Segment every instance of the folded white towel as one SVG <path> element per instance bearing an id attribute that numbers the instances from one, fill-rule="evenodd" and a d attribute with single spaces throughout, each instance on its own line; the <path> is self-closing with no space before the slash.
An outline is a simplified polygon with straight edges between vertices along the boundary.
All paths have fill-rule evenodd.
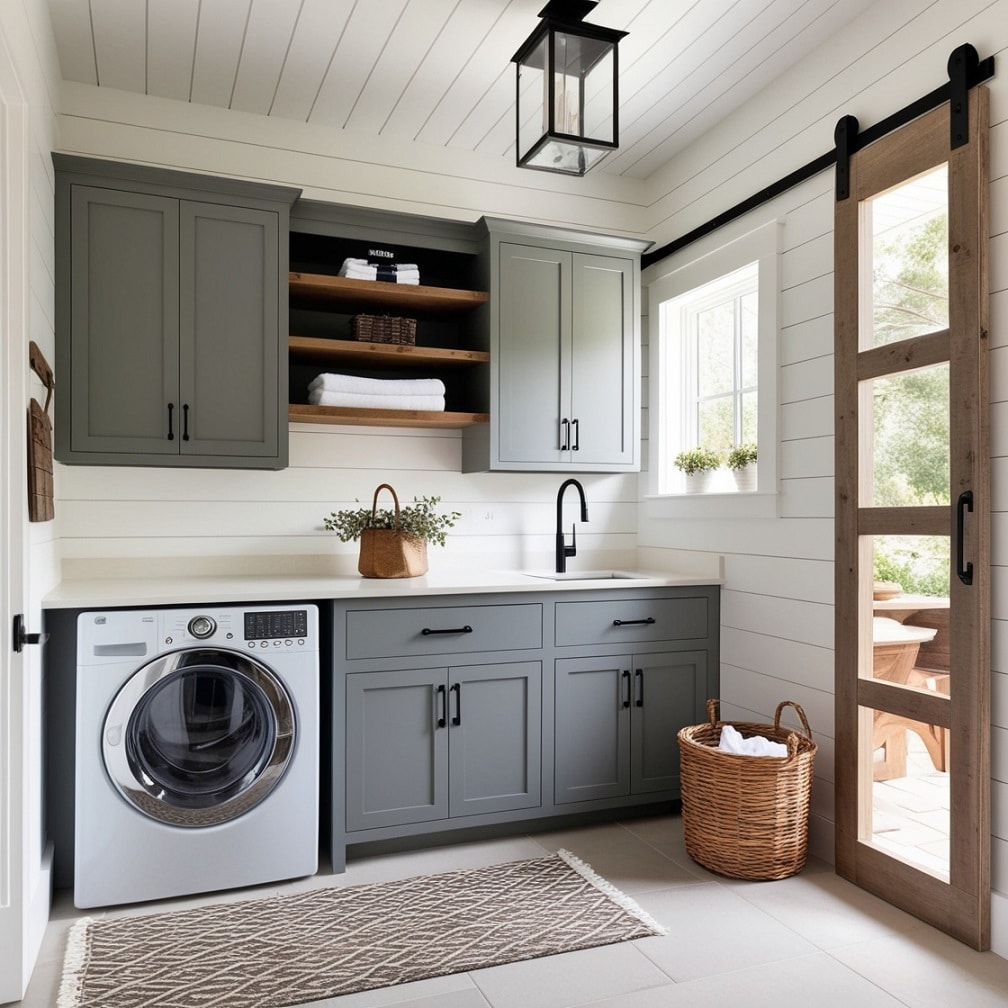
<path id="1" fill-rule="evenodd" d="M 719 751 L 742 755 L 784 757 L 789 753 L 786 744 L 774 742 L 762 736 L 757 735 L 745 738 L 731 724 L 724 724 L 721 729 L 720 743 L 717 747 Z"/>
<path id="2" fill-rule="evenodd" d="M 339 272 L 339 276 L 353 279 L 370 280 L 378 280 L 389 282 L 419 285 L 419 267 L 415 264 L 399 264 L 391 263 L 374 264 L 362 259 L 347 258 L 343 263 Z"/>
<path id="3" fill-rule="evenodd" d="M 324 373 L 318 375 L 308 386 L 309 391 L 322 390 L 328 392 L 339 392 L 376 395 L 423 395 L 444 396 L 446 390 L 444 382 L 438 378 L 422 379 L 380 379 L 334 373 Z"/>
<path id="4" fill-rule="evenodd" d="M 436 395 L 372 395 L 364 393 L 328 392 L 321 389 L 309 391 L 309 403 L 313 405 L 359 408 L 410 410 L 423 411 L 445 411 L 445 397 Z"/>
<path id="5" fill-rule="evenodd" d="M 375 270 L 369 271 L 357 268 L 352 268 L 341 274 L 344 278 L 376 282 L 386 282 L 407 285 L 419 285 L 420 281 L 419 274 L 413 275 L 396 275 L 393 277 L 380 277 Z"/>
<path id="6" fill-rule="evenodd" d="M 407 264 L 399 263 L 375 263 L 363 258 L 348 258 L 344 260 L 343 268 L 354 267 L 376 268 L 380 265 L 383 268 L 393 270 L 397 272 L 419 272 L 419 265 L 411 263 Z"/>

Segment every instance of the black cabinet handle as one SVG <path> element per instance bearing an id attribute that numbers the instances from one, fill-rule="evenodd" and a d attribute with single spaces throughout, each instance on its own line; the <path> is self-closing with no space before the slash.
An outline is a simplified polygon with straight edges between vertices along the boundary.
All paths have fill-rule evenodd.
<path id="1" fill-rule="evenodd" d="M 656 621 L 654 617 L 648 617 L 644 619 L 629 620 L 613 619 L 613 626 L 647 625 L 654 624 Z"/>
<path id="2" fill-rule="evenodd" d="M 625 689 L 624 696 L 622 703 L 622 707 L 627 710 L 631 705 L 631 694 L 630 671 L 625 669 L 622 673 L 623 685 Z"/>
<path id="3" fill-rule="evenodd" d="M 969 562 L 964 565 L 964 558 L 965 514 L 968 510 L 972 514 L 974 505 L 973 493 L 970 489 L 960 494 L 957 503 L 957 517 L 956 528 L 957 542 L 956 546 L 957 552 L 957 574 L 961 582 L 966 585 L 971 585 L 973 581 L 973 563 Z"/>
<path id="4" fill-rule="evenodd" d="M 174 440 L 173 419 L 174 404 L 169 402 L 167 407 L 168 413 L 168 430 L 167 439 L 170 441 Z"/>
<path id="5" fill-rule="evenodd" d="M 182 440 L 187 441 L 190 439 L 188 430 L 189 408 L 188 404 L 183 404 L 183 433 Z"/>
<path id="6" fill-rule="evenodd" d="M 421 632 L 423 636 L 446 634 L 467 634 L 473 632 L 473 629 L 469 624 L 458 628 L 435 629 L 424 627 Z"/>
<path id="7" fill-rule="evenodd" d="M 635 705 L 639 708 L 644 706 L 644 676 L 643 669 L 639 668 L 635 670 L 635 677 L 638 683 L 638 693 Z"/>
<path id="8" fill-rule="evenodd" d="M 574 435 L 574 442 L 570 449 L 573 451 L 579 451 L 579 419 L 575 418 L 572 422 L 572 424 Z"/>
<path id="9" fill-rule="evenodd" d="M 453 717 L 451 722 L 453 726 L 459 726 L 461 723 L 461 687 L 460 683 L 456 683 L 451 686 L 450 690 L 456 694 L 456 701 L 455 716 Z"/>
<path id="10" fill-rule="evenodd" d="M 560 451 L 566 451 L 570 449 L 570 421 L 566 418 L 562 418 L 560 424 L 561 428 L 560 439 Z"/>
<path id="11" fill-rule="evenodd" d="M 444 728 L 447 723 L 447 694 L 445 684 L 438 685 L 436 691 L 439 697 L 440 703 L 441 714 L 437 721 L 437 727 Z"/>

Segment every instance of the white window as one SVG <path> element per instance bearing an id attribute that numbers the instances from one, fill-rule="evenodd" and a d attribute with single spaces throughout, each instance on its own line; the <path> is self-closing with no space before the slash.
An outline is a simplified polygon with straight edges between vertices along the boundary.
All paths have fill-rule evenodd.
<path id="1" fill-rule="evenodd" d="M 766 506 L 776 492 L 777 414 L 777 274 L 778 222 L 773 222 L 664 274 L 650 282 L 649 455 L 649 491 L 652 496 L 682 498 L 687 512 L 695 507 L 687 502 L 702 494 L 703 513 L 710 514 L 710 500 L 729 501 L 723 513 L 743 514 L 775 513 Z M 739 485 L 732 470 L 722 463 L 702 489 L 674 464 L 679 453 L 703 447 L 725 459 L 733 447 L 755 445 L 758 453 L 756 487 Z"/>

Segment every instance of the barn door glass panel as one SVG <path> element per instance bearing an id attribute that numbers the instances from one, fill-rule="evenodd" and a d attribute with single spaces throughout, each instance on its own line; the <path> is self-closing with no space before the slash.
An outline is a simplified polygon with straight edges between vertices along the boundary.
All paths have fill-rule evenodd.
<path id="1" fill-rule="evenodd" d="M 871 201 L 872 225 L 872 344 L 877 346 L 949 328 L 947 163 L 936 169 L 878 196 Z"/>

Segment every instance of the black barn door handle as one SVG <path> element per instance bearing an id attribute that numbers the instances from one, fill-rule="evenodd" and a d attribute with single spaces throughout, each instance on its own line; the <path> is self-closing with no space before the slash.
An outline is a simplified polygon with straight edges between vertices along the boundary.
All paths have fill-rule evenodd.
<path id="1" fill-rule="evenodd" d="M 960 494 L 957 503 L 956 535 L 957 539 L 956 547 L 957 557 L 957 574 L 961 582 L 966 585 L 971 585 L 973 581 L 973 562 L 964 563 L 965 512 L 973 512 L 974 502 L 973 493 L 970 489 Z"/>

